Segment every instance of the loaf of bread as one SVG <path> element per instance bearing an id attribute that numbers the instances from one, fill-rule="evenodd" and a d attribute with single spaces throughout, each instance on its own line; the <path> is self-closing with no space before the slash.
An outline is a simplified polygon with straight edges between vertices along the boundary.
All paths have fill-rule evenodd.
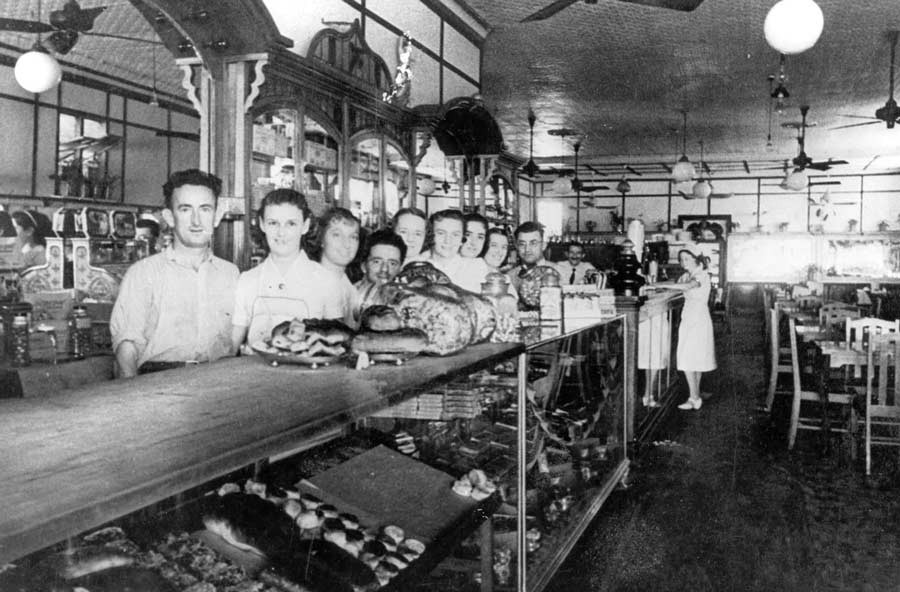
<path id="1" fill-rule="evenodd" d="M 361 328 L 373 331 L 394 331 L 402 328 L 402 322 L 396 311 L 391 307 L 384 305 L 374 305 L 368 307 L 362 312 L 360 322 Z"/>
<path id="2" fill-rule="evenodd" d="M 367 331 L 357 334 L 353 339 L 351 346 L 352 351 L 359 353 L 364 352 L 371 354 L 409 354 L 414 355 L 423 351 L 427 345 L 427 336 L 424 331 L 417 329 L 400 329 L 391 331 Z"/>

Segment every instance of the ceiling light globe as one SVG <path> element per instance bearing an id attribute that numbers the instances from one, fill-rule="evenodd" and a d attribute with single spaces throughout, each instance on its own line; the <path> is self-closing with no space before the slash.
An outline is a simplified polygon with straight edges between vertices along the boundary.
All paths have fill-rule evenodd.
<path id="1" fill-rule="evenodd" d="M 436 192 L 436 185 L 434 181 L 430 178 L 424 178 L 419 181 L 417 185 L 417 191 L 419 195 L 429 196 Z"/>
<path id="2" fill-rule="evenodd" d="M 560 176 L 554 180 L 551 186 L 552 191 L 559 194 L 563 194 L 570 193 L 572 189 L 572 184 L 570 178 L 566 176 Z"/>
<path id="3" fill-rule="evenodd" d="M 692 191 L 694 198 L 699 199 L 706 199 L 710 196 L 712 192 L 712 188 L 709 182 L 705 180 L 701 180 L 694 184 Z"/>
<path id="4" fill-rule="evenodd" d="M 32 93 L 42 93 L 56 86 L 61 80 L 61 68 L 56 59 L 45 51 L 38 49 L 33 49 L 19 56 L 14 69 L 14 74 L 17 82 L 25 90 Z"/>
<path id="5" fill-rule="evenodd" d="M 674 182 L 679 183 L 687 182 L 692 180 L 696 173 L 696 171 L 693 165 L 686 156 L 682 156 L 675 165 L 671 174 L 671 178 Z"/>
<path id="6" fill-rule="evenodd" d="M 801 53 L 811 48 L 818 40 L 822 32 L 824 24 L 824 18 L 821 8 L 812 0 L 780 0 L 769 11 L 764 22 L 764 34 L 769 45 L 777 51 L 783 54 L 788 55 Z"/>
<path id="7" fill-rule="evenodd" d="M 782 183 L 782 188 L 793 191 L 801 191 L 807 188 L 809 180 L 807 173 L 803 170 L 795 170 L 787 175 Z"/>

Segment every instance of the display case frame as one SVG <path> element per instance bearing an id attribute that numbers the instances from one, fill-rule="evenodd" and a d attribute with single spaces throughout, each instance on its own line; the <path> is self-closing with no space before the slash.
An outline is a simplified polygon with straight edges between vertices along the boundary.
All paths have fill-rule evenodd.
<path id="1" fill-rule="evenodd" d="M 419 357 L 399 366 L 381 365 L 362 371 L 334 366 L 317 369 L 267 366 L 255 358 L 232 359 L 76 389 L 55 398 L 0 400 L 0 427 L 8 436 L 7 445 L 18 452 L 8 457 L 0 490 L 8 509 L 0 519 L 0 564 L 15 561 L 98 527 L 149 512 L 155 505 L 170 505 L 187 491 L 194 491 L 268 459 L 321 444 L 341 434 L 375 412 L 409 399 L 430 386 L 514 360 L 519 366 L 516 393 L 519 428 L 525 425 L 528 357 L 524 344 L 478 344 L 446 358 Z M 628 470 L 627 412 L 630 384 L 623 352 L 617 351 L 622 379 L 615 395 L 621 451 L 615 465 L 584 504 L 585 511 L 560 531 L 552 559 L 544 563 L 540 573 L 520 574 L 523 590 L 542 590 L 614 487 L 624 479 Z M 611 319 L 528 347 L 530 352 L 607 326 L 617 334 L 617 347 L 627 348 L 629 337 L 624 314 Z M 480 538 L 490 549 L 490 512 L 482 510 L 453 535 L 458 538 L 481 527 Z M 525 477 L 524 459 L 517 455 L 519 480 Z M 517 542 L 524 548 L 524 531 L 517 533 Z M 481 559 L 482 568 L 489 568 L 489 556 Z M 483 582 L 483 589 L 491 590 L 491 581 Z"/>

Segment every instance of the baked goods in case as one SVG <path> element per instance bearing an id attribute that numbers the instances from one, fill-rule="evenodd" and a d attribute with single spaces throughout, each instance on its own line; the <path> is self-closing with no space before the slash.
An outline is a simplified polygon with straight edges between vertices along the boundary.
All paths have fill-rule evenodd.
<path id="1" fill-rule="evenodd" d="M 289 321 L 285 321 L 274 327 L 268 345 L 280 352 L 297 354 L 309 358 L 339 356 L 346 352 L 346 345 L 354 334 L 352 330 L 340 321 L 332 320 L 309 319 L 305 320 L 295 319 Z"/>
<path id="2" fill-rule="evenodd" d="M 350 345 L 353 352 L 365 352 L 371 354 L 402 354 L 415 355 L 423 351 L 428 346 L 426 333 L 419 329 L 402 329 L 386 331 L 367 331 L 357 334 Z"/>
<path id="3" fill-rule="evenodd" d="M 394 331 L 402 328 L 402 324 L 401 319 L 394 309 L 385 305 L 373 305 L 364 309 L 361 315 L 360 321 L 360 325 L 364 330 L 379 331 Z"/>

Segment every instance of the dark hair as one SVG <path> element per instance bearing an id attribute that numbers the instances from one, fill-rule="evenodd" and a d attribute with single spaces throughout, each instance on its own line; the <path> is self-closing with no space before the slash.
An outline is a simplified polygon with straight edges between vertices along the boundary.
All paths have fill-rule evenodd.
<path id="1" fill-rule="evenodd" d="M 266 207 L 274 205 L 289 204 L 296 206 L 302 212 L 305 221 L 310 219 L 311 212 L 307 202 L 305 196 L 301 193 L 292 189 L 282 188 L 271 191 L 266 194 L 261 203 L 258 213 L 258 219 L 263 220 Z"/>
<path id="2" fill-rule="evenodd" d="M 386 245 L 395 247 L 399 250 L 401 258 L 401 263 L 406 259 L 407 247 L 405 241 L 397 234 L 388 228 L 380 229 L 372 233 L 367 239 L 365 247 L 363 261 L 367 260 L 373 248 L 378 245 Z"/>
<path id="3" fill-rule="evenodd" d="M 19 210 L 11 214 L 11 218 L 24 230 L 33 230 L 32 237 L 33 242 L 37 245 L 46 246 L 46 237 L 51 236 L 55 234 L 52 228 L 49 218 L 39 212 L 32 210 Z"/>
<path id="4" fill-rule="evenodd" d="M 137 220 L 135 224 L 135 228 L 146 228 L 150 229 L 150 231 L 154 238 L 159 238 L 160 234 L 160 226 L 158 222 L 148 219 L 142 218 Z"/>
<path id="5" fill-rule="evenodd" d="M 583 251 L 585 249 L 584 248 L 583 244 L 578 241 L 569 241 L 566 245 L 566 250 L 567 252 L 570 247 L 575 246 L 582 248 Z"/>
<path id="6" fill-rule="evenodd" d="M 427 214 L 422 210 L 418 208 L 414 207 L 406 207 L 399 210 L 393 215 L 391 224 L 391 228 L 395 228 L 400 217 L 407 215 L 412 215 L 418 217 L 427 222 L 428 218 Z"/>
<path id="7" fill-rule="evenodd" d="M 422 248 L 423 253 L 432 249 L 434 245 L 434 223 L 447 219 L 456 220 L 460 222 L 464 231 L 465 225 L 465 221 L 463 213 L 456 209 L 445 209 L 434 213 L 427 220 L 426 233 Z"/>
<path id="8" fill-rule="evenodd" d="M 482 215 L 476 212 L 470 213 L 464 215 L 464 233 L 470 223 L 479 223 L 483 225 L 486 234 L 485 239 L 487 238 L 487 232 L 489 229 L 489 224 L 487 219 Z M 483 257 L 487 249 L 487 240 L 485 240 L 481 250 L 475 257 Z M 465 236 L 463 241 L 465 244 Z"/>
<path id="9" fill-rule="evenodd" d="M 216 176 L 197 169 L 188 169 L 172 173 L 163 187 L 163 191 L 165 207 L 172 210 L 172 196 L 175 189 L 185 185 L 194 185 L 207 187 L 212 191 L 216 200 L 217 200 L 221 193 L 222 181 Z"/>
<path id="10" fill-rule="evenodd" d="M 429 227 L 432 228 L 435 223 L 446 219 L 457 220 L 465 227 L 465 217 L 461 211 L 454 209 L 444 209 L 432 214 L 428 220 Z"/>
<path id="11" fill-rule="evenodd" d="M 507 231 L 501 227 L 493 227 L 488 229 L 485 239 L 485 247 L 484 251 L 486 254 L 490 241 L 490 237 L 494 235 L 502 236 L 507 239 L 507 249 L 506 254 L 500 264 L 501 267 L 507 264 L 509 257 L 509 248 L 510 238 Z"/>
<path id="12" fill-rule="evenodd" d="M 543 225 L 532 221 L 528 221 L 521 224 L 515 229 L 514 234 L 515 239 L 517 240 L 521 234 L 528 233 L 538 232 L 543 240 L 544 236 L 544 230 Z"/>
<path id="13" fill-rule="evenodd" d="M 322 254 L 324 250 L 324 239 L 328 228 L 334 223 L 343 222 L 354 225 L 358 228 L 361 228 L 361 222 L 350 210 L 340 207 L 333 207 L 316 221 L 315 229 L 310 234 L 308 242 L 310 247 L 310 258 L 316 261 L 321 261 Z M 354 256 L 354 261 L 356 258 L 358 252 Z"/>
<path id="14" fill-rule="evenodd" d="M 682 249 L 678 251 L 678 258 L 680 259 L 682 253 L 686 253 L 694 260 L 696 264 L 700 265 L 704 269 L 708 269 L 709 257 L 702 254 L 698 255 L 687 249 Z"/>

